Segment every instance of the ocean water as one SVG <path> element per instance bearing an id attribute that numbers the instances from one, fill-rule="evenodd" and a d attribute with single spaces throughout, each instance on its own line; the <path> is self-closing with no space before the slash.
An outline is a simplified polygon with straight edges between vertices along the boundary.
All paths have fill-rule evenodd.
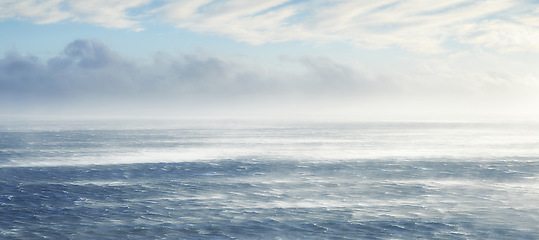
<path id="1" fill-rule="evenodd" d="M 22 121 L 5 119 L 0 122 L 0 239 L 539 239 L 539 124 L 527 122 L 278 122 L 187 120 L 28 120 Z"/>

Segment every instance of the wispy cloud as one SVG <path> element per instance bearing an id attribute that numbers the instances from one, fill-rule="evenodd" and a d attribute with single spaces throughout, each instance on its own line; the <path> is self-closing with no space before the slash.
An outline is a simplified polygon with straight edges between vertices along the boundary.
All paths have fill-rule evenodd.
<path id="1" fill-rule="evenodd" d="M 129 28 L 137 30 L 141 29 L 139 22 L 128 14 L 127 10 L 141 6 L 150 3 L 152 0 L 95 0 L 91 1 L 67 1 L 66 3 L 68 8 L 73 16 L 73 20 L 76 21 L 87 22 L 97 24 L 104 27 L 115 28 Z"/>
<path id="2" fill-rule="evenodd" d="M 223 2 L 199 1 L 184 8 L 183 2 L 170 4 L 157 11 L 164 19 L 175 24 L 179 27 L 197 31 L 221 34 L 238 40 L 256 44 L 294 40 L 321 41 L 346 41 L 362 48 L 385 48 L 396 46 L 415 52 L 428 54 L 439 53 L 449 50 L 445 45 L 446 41 L 455 41 L 465 44 L 477 45 L 502 51 L 525 50 L 537 50 L 538 43 L 534 39 L 539 32 L 533 19 L 533 11 L 538 5 L 529 2 L 504 0 L 476 1 L 455 0 L 436 2 L 420 0 L 397 1 L 393 0 L 375 1 L 319 1 L 295 3 L 291 1 L 269 1 L 264 5 L 258 4 L 254 7 L 239 1 L 232 0 Z M 523 40 L 508 41 L 507 38 L 519 38 Z"/>
<path id="3" fill-rule="evenodd" d="M 108 28 L 126 28 L 136 30 L 141 30 L 140 23 L 134 18 L 137 16 L 131 16 L 128 12 L 129 9 L 140 7 L 151 2 L 153 0 L 104 0 L 88 1 L 66 0 L 6 0 L 0 2 L 0 19 L 13 18 L 24 20 L 29 20 L 41 24 L 53 23 L 64 20 L 69 20 L 77 22 L 82 22 L 94 24 Z"/>
<path id="4" fill-rule="evenodd" d="M 238 40 L 254 44 L 260 44 L 274 41 L 283 40 L 279 33 L 285 26 L 285 20 L 297 14 L 295 6 L 280 6 L 289 0 L 272 0 L 261 2 L 248 1 L 244 0 L 224 1 L 213 1 L 204 0 L 200 1 L 183 1 L 167 4 L 155 12 L 167 21 L 174 23 L 177 27 L 186 28 L 198 32 L 216 33 L 225 35 Z"/>
<path id="5" fill-rule="evenodd" d="M 47 1 L 31 0 L 6 0 L 1 2 L 0 3 L 0 19 L 13 18 L 23 19 L 27 19 L 35 22 L 41 24 L 51 23 L 63 20 L 72 16 L 67 12 L 63 11 L 61 6 L 64 0 L 51 0 Z"/>
<path id="6" fill-rule="evenodd" d="M 136 30 L 143 30 L 145 20 L 158 18 L 173 24 L 177 27 L 207 34 L 217 34 L 254 45 L 295 40 L 318 42 L 336 41 L 347 42 L 361 48 L 379 49 L 398 46 L 403 49 L 424 54 L 434 54 L 461 50 L 448 47 L 453 42 L 504 52 L 513 51 L 539 51 L 538 5 L 535 1 L 511 0 L 452 0 L 435 2 L 423 0 L 392 0 L 370 1 L 365 0 L 311 1 L 274 0 L 258 2 L 243 0 L 186 0 L 166 2 L 151 0 L 106 0 L 90 1 L 58 0 L 5 0 L 0 3 L 0 19 L 15 18 L 28 20 L 43 24 L 66 20 L 91 23 L 110 28 L 126 28 Z M 132 9 L 144 9 L 139 15 L 133 15 Z"/>

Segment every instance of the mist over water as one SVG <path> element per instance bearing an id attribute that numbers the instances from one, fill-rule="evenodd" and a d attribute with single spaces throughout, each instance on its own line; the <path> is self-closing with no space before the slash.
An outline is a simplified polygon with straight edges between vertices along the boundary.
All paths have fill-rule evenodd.
<path id="1" fill-rule="evenodd" d="M 537 180 L 539 169 L 539 124 L 532 122 L 384 122 L 191 120 L 35 120 L 15 120 L 3 119 L 0 126 L 0 239 L 56 238 L 61 239 L 377 239 L 539 239 L 539 185 Z"/>

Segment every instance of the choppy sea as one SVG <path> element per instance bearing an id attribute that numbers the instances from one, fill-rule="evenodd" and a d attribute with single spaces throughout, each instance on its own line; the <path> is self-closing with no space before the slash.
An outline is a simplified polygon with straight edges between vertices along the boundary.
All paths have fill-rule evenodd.
<path id="1" fill-rule="evenodd" d="M 539 123 L 521 122 L 345 122 L 166 120 L 4 120 L 0 121 L 0 239 L 539 239 Z"/>

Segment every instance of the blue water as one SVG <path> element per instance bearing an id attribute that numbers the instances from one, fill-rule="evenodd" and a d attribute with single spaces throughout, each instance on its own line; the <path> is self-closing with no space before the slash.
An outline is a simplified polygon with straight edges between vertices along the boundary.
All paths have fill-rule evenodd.
<path id="1" fill-rule="evenodd" d="M 449 123 L 421 122 L 337 123 L 152 120 L 23 121 L 3 120 L 0 124 L 0 239 L 327 239 L 539 239 L 539 123 Z"/>

